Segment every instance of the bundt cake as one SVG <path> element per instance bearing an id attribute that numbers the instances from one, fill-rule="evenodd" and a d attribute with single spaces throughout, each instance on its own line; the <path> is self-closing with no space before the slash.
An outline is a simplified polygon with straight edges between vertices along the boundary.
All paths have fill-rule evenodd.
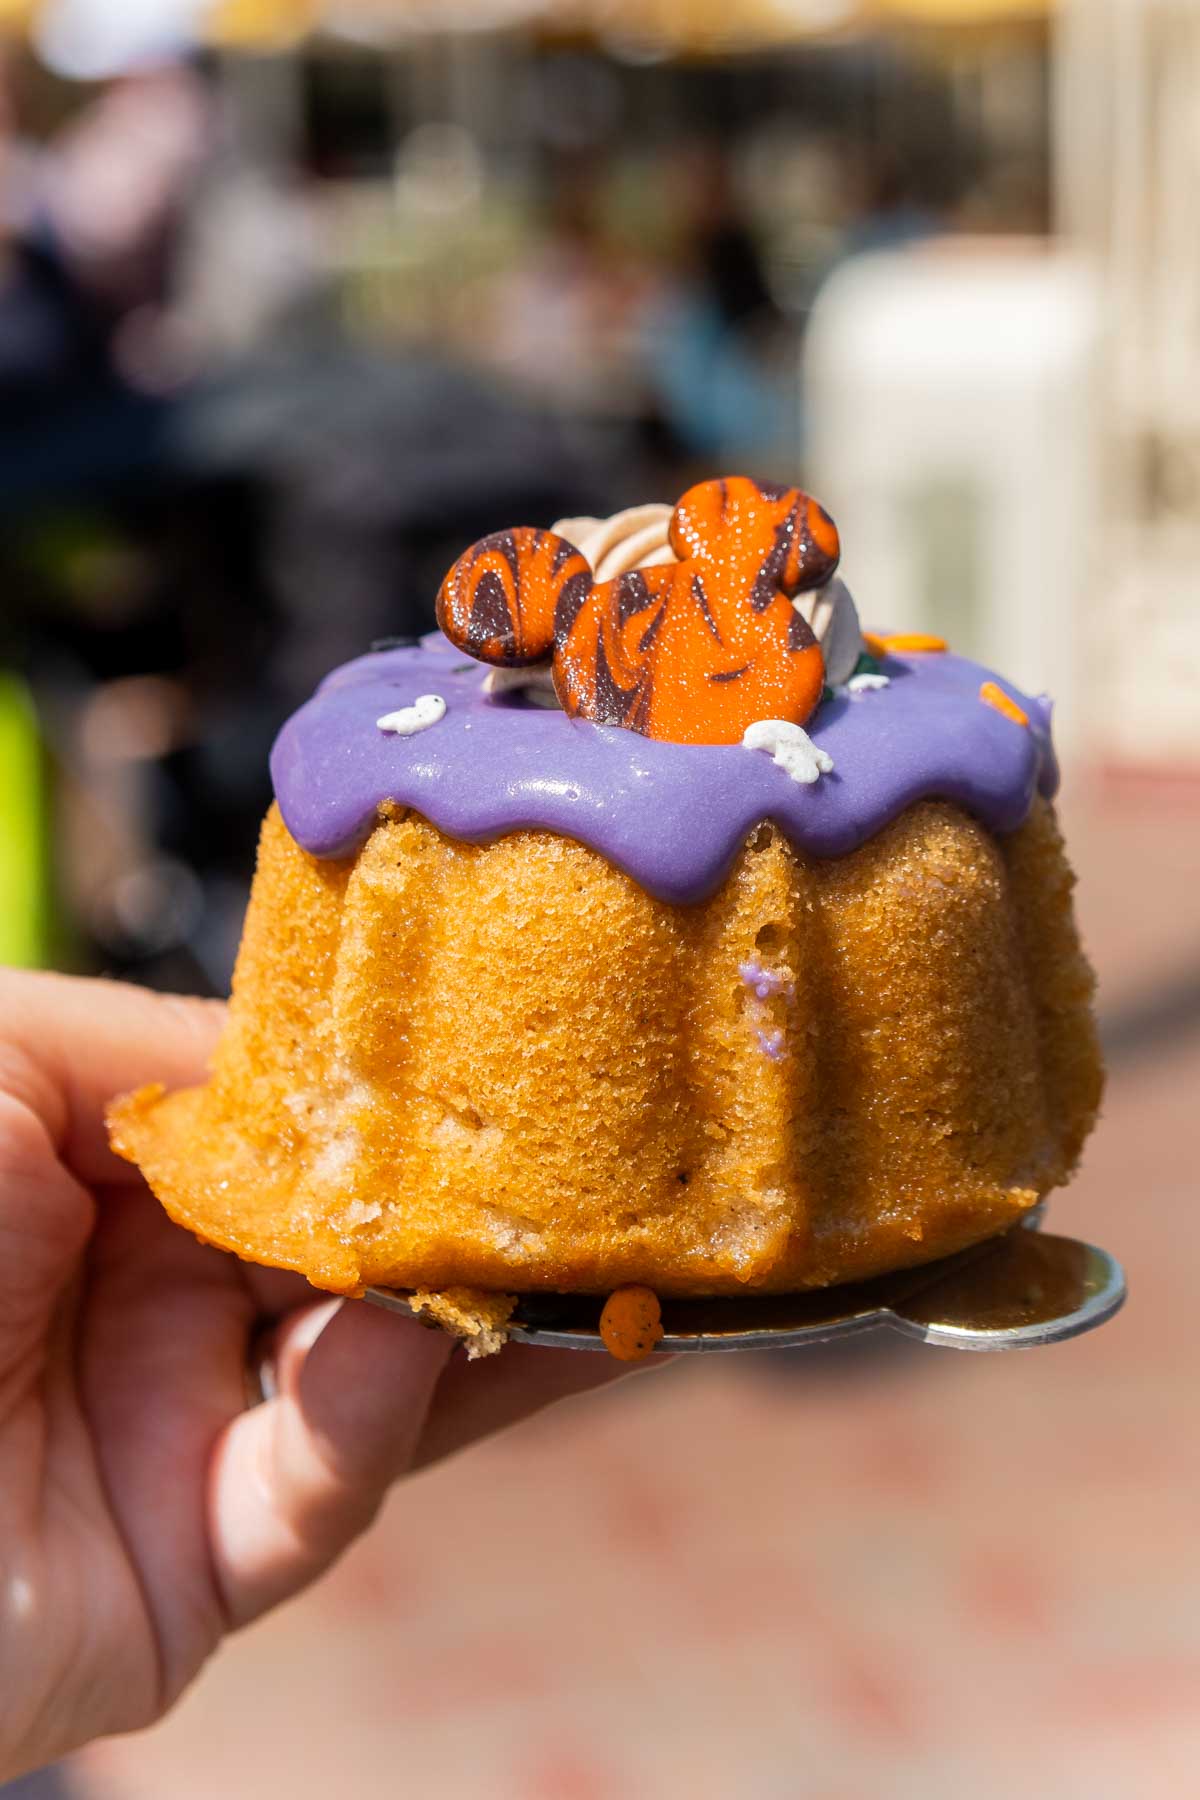
<path id="1" fill-rule="evenodd" d="M 277 802 L 266 819 L 227 1028 L 205 1087 L 170 1094 L 146 1089 L 114 1105 L 112 1135 L 181 1226 L 248 1259 L 299 1270 L 321 1288 L 607 1293 L 632 1282 L 668 1295 L 789 1291 L 845 1281 L 943 1256 L 1006 1228 L 1070 1173 L 1097 1109 L 1102 1076 L 1090 1011 L 1092 977 L 1075 935 L 1070 874 L 1055 821 L 1048 707 L 932 641 L 864 636 L 836 564 L 836 533 L 805 495 L 724 481 L 695 501 L 483 541 L 450 572 L 438 606 L 445 634 L 375 651 L 335 672 L 283 730 L 272 756 Z M 717 535 L 739 506 L 754 515 L 723 559 L 695 559 L 679 519 Z M 756 682 L 794 709 L 764 724 Z M 687 742 L 688 684 L 706 683 Z M 717 689 L 742 695 L 714 712 Z"/>

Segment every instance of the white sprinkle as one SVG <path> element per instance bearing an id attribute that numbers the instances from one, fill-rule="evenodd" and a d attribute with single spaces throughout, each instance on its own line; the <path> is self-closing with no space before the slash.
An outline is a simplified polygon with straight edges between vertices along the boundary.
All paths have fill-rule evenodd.
<path id="1" fill-rule="evenodd" d="M 792 780 L 805 785 L 815 783 L 821 774 L 831 772 L 834 766 L 832 758 L 811 740 L 801 727 L 785 720 L 763 720 L 748 726 L 742 741 L 745 748 L 769 752 L 775 763 L 782 768 Z"/>
<path id="2" fill-rule="evenodd" d="M 379 718 L 376 723 L 379 730 L 392 735 L 409 736 L 420 732 L 438 723 L 445 715 L 446 703 L 440 695 L 429 694 L 418 697 L 414 703 Z"/>
<path id="3" fill-rule="evenodd" d="M 890 678 L 880 674 L 864 672 L 851 677 L 845 684 L 845 691 L 851 695 L 883 689 L 890 685 Z"/>

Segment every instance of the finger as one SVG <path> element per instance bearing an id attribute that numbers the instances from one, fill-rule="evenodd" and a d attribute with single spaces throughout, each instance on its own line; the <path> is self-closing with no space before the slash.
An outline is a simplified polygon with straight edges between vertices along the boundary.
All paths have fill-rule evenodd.
<path id="1" fill-rule="evenodd" d="M 263 1326 L 270 1325 L 316 1304 L 326 1296 L 302 1275 L 291 1270 L 277 1269 L 237 1261 L 234 1265 L 252 1301 L 256 1316 Z"/>
<path id="2" fill-rule="evenodd" d="M 85 1183 L 129 1182 L 130 1170 L 108 1148 L 103 1115 L 107 1103 L 117 1095 L 154 1080 L 171 1087 L 202 1080 L 225 1010 L 219 1003 L 158 994 L 127 984 L 15 971 L 0 972 L 0 1089 L 13 1095 L 39 1117 L 60 1155 Z"/>
<path id="3" fill-rule="evenodd" d="M 94 1221 L 94 1204 L 90 1195 L 57 1160 L 46 1128 L 30 1109 L 9 1096 L 0 1093 L 0 1368 L 12 1369 L 42 1337 L 60 1295 L 74 1274 Z"/>
<path id="4" fill-rule="evenodd" d="M 336 1297 L 315 1301 L 310 1288 L 308 1302 L 293 1307 L 261 1340 L 265 1356 L 259 1373 L 266 1400 L 282 1392 L 297 1393 L 304 1363 L 317 1340 L 340 1308 L 342 1301 Z"/>
<path id="5" fill-rule="evenodd" d="M 344 1302 L 332 1312 L 320 1305 L 281 1327 L 277 1397 L 237 1418 L 221 1437 L 212 1467 L 209 1506 L 216 1572 L 230 1626 L 240 1626 L 299 1590 L 329 1565 L 372 1520 L 391 1482 L 410 1465 L 437 1383 L 452 1349 L 450 1340 L 415 1323 L 354 1302 Z"/>
<path id="6" fill-rule="evenodd" d="M 145 1189 L 111 1191 L 90 1250 L 75 1357 L 79 1393 L 102 1486 L 157 1626 L 164 1700 L 176 1694 L 220 1635 L 223 1615 L 214 1595 L 207 1552 L 206 1479 L 213 1443 L 245 1404 L 245 1349 L 254 1319 L 252 1302 L 231 1273 L 231 1259 L 177 1229 Z"/>
<path id="7" fill-rule="evenodd" d="M 456 1356 L 441 1378 L 413 1457 L 413 1469 L 423 1468 L 482 1438 L 507 1428 L 559 1402 L 603 1387 L 650 1368 L 661 1368 L 674 1359 L 666 1355 L 656 1356 L 637 1370 L 608 1356 L 510 1343 L 497 1357 L 473 1363 Z"/>

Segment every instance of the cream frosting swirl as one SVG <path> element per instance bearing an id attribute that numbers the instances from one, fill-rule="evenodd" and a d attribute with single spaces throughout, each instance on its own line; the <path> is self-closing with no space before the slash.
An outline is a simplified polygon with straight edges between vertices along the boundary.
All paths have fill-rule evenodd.
<path id="1" fill-rule="evenodd" d="M 799 595 L 793 603 L 811 627 L 821 647 L 825 662 L 825 678 L 829 688 L 840 688 L 850 680 L 865 646 L 856 605 L 847 584 L 837 575 L 821 588 Z"/>
<path id="2" fill-rule="evenodd" d="M 575 545 L 588 561 L 598 581 L 606 581 L 636 570 L 673 564 L 678 560 L 669 542 L 669 527 L 674 508 L 665 503 L 647 503 L 624 509 L 604 519 L 585 516 L 560 520 L 551 527 L 554 534 Z"/>

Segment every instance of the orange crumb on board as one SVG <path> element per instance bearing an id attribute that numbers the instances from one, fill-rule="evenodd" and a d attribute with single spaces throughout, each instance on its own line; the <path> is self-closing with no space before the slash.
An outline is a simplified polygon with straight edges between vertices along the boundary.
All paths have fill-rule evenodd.
<path id="1" fill-rule="evenodd" d="M 994 682 L 989 680 L 982 684 L 979 693 L 979 698 L 1007 718 L 1022 726 L 1028 726 L 1029 722 L 1028 716 L 1020 706 Z"/>
<path id="2" fill-rule="evenodd" d="M 606 1349 L 616 1359 L 629 1362 L 641 1360 L 652 1353 L 664 1335 L 658 1296 L 648 1286 L 630 1285 L 616 1289 L 605 1302 L 600 1321 L 600 1333 Z"/>
<path id="3" fill-rule="evenodd" d="M 940 636 L 922 633 L 900 633 L 886 635 L 877 640 L 882 644 L 885 653 L 945 653 L 948 649 L 947 641 Z"/>

